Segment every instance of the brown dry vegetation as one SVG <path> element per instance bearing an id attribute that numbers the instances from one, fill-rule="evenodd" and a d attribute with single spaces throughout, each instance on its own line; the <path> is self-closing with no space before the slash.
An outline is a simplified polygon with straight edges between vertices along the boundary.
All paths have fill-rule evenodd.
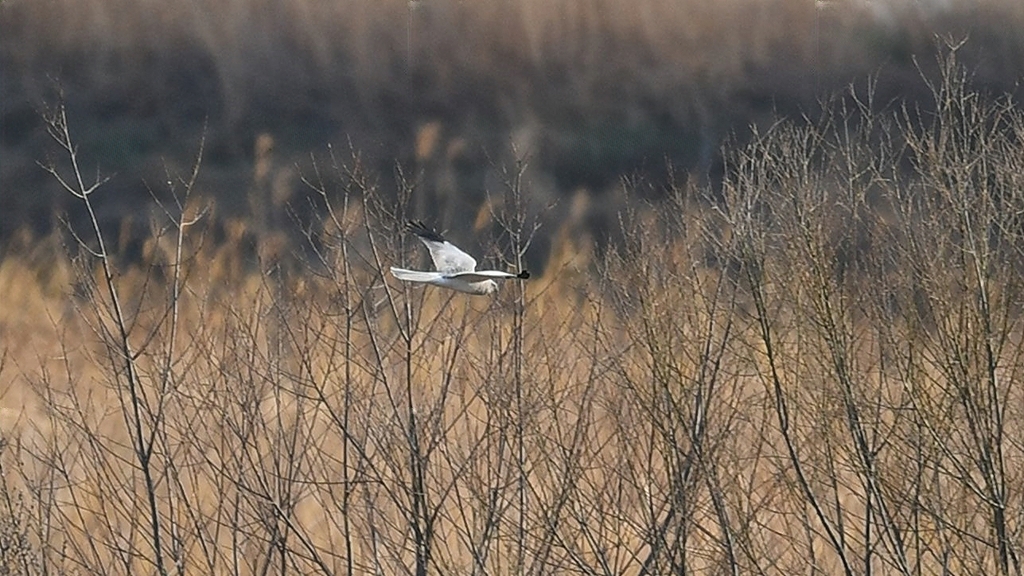
<path id="1" fill-rule="evenodd" d="M 394 282 L 383 273 L 391 263 L 423 260 L 422 249 L 400 229 L 420 190 L 408 183 L 387 194 L 358 159 L 326 155 L 304 176 L 323 217 L 307 232 L 308 258 L 300 265 L 261 245 L 258 269 L 240 264 L 242 246 L 205 241 L 208 215 L 194 196 L 195 172 L 171 179 L 172 195 L 136 265 L 119 262 L 94 218 L 63 240 L 24 244 L 0 262 L 3 420 L 0 565 L 5 573 L 170 574 L 532 573 L 639 574 L 1020 574 L 1024 521 L 1022 222 L 1024 211 L 1024 115 L 1007 100 L 991 101 L 971 91 L 950 55 L 934 93 L 937 115 L 918 118 L 911 107 L 870 114 L 864 97 L 850 96 L 811 125 L 777 122 L 730 155 L 722 189 L 676 184 L 665 201 L 643 202 L 632 196 L 643 183 L 624 184 L 627 200 L 618 220 L 622 241 L 598 254 L 570 221 L 558 235 L 562 246 L 542 277 L 487 300 Z M 489 204 L 499 231 L 488 257 L 515 268 L 533 248 L 534 219 L 524 210 L 531 192 L 528 165 L 511 164 Z M 49 117 L 51 134 L 66 150 L 51 166 L 88 213 L 104 186 L 90 191 L 60 107 Z"/>

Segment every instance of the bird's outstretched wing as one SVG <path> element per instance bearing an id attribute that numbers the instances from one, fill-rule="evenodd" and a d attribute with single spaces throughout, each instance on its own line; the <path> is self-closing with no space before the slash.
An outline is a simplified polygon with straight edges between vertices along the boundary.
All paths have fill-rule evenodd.
<path id="1" fill-rule="evenodd" d="M 463 272 L 471 272 L 475 270 L 477 262 L 474 258 L 449 242 L 440 234 L 420 221 L 409 221 L 407 225 L 409 231 L 416 235 L 424 244 L 428 248 L 436 270 L 448 274 L 453 274 Z"/>
<path id="2" fill-rule="evenodd" d="M 432 283 L 445 278 L 445 274 L 440 272 L 417 271 L 399 268 L 392 266 L 390 270 L 393 276 L 400 280 L 413 282 Z"/>

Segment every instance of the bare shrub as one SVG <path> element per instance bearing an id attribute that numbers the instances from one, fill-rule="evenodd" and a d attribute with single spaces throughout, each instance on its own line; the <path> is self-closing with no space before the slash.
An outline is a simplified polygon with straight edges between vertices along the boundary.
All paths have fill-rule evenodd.
<path id="1" fill-rule="evenodd" d="M 153 226 L 153 248 L 139 267 L 116 261 L 97 222 L 66 236 L 75 289 L 53 296 L 67 313 L 46 318 L 57 352 L 45 357 L 1 356 L 0 383 L 32 392 L 25 424 L 5 426 L 0 465 L 6 521 L 0 525 L 0 567 L 9 572 L 123 574 L 583 573 L 594 574 L 1020 573 L 1022 496 L 1020 271 L 1024 116 L 1003 100 L 988 101 L 966 89 L 953 46 L 944 54 L 944 82 L 934 85 L 938 114 L 918 119 L 911 107 L 876 113 L 871 92 L 850 92 L 813 123 L 777 122 L 732 156 L 722 190 L 677 182 L 663 203 L 630 197 L 647 182 L 627 180 L 619 237 L 582 275 L 579 261 L 560 257 L 535 282 L 507 287 L 492 300 L 390 281 L 386 267 L 424 256 L 401 228 L 419 191 L 397 168 L 398 189 L 385 194 L 355 152 L 344 159 L 331 149 L 304 178 L 323 219 L 303 231 L 309 244 L 301 275 L 275 258 L 236 266 L 237 252 L 203 243 L 203 212 L 191 194 L 200 162 L 184 178 L 170 177 L 174 199 Z M 528 163 L 522 158 L 496 175 L 488 204 L 495 234 L 486 256 L 520 266 L 534 247 Z M 86 208 L 103 187 L 84 180 L 67 117 L 58 107 L 49 123 L 64 156 L 47 167 Z"/>

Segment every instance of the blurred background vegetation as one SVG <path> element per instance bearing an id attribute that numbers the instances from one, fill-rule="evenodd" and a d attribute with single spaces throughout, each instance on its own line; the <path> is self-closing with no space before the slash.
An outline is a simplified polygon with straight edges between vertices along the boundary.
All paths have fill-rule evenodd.
<path id="1" fill-rule="evenodd" d="M 857 2 L 794 0 L 378 0 L 0 0 L 0 574 L 429 574 L 1021 574 L 1024 533 L 1024 96 L 1024 4 L 1018 0 Z M 407 218 L 424 218 L 489 265 L 531 268 L 536 276 L 484 300 L 397 282 L 385 272 L 390 264 L 426 265 L 425 249 L 401 229 Z"/>
<path id="2" fill-rule="evenodd" d="M 668 172 L 713 182 L 720 178 L 723 141 L 746 142 L 751 125 L 765 125 L 778 116 L 815 116 L 821 97 L 875 77 L 877 102 L 931 106 L 924 80 L 936 71 L 937 37 L 970 37 L 958 57 L 980 92 L 1021 94 L 1017 84 L 1024 71 L 1024 4 L 1016 0 L 931 1 L 791 0 L 525 0 L 503 1 L 425 0 L 199 0 L 179 3 L 147 0 L 7 0 L 0 5 L 0 246 L 21 228 L 38 235 L 52 229 L 55 214 L 75 207 L 38 164 L 54 152 L 40 111 L 62 98 L 86 167 L 116 176 L 98 202 L 101 219 L 110 229 L 153 209 L 153 195 L 167 179 L 167 170 L 188 170 L 205 133 L 205 155 L 197 192 L 215 201 L 218 220 L 237 218 L 259 228 L 277 211 L 298 211 L 301 175 L 328 145 L 352 150 L 388 184 L 397 163 L 417 187 L 416 214 L 445 227 L 473 218 L 496 187 L 495 168 L 513 162 L 513 148 L 530 161 L 531 211 L 555 222 L 566 215 L 572 197 L 592 199 L 585 218 L 596 229 L 618 208 L 610 198 L 623 176 L 644 176 L 653 197 L 661 195 Z"/>

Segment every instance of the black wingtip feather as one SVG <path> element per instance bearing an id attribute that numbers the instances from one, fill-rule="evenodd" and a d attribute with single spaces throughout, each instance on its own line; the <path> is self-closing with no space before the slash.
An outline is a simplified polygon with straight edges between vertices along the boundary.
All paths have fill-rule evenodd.
<path id="1" fill-rule="evenodd" d="M 517 278 L 525 280 L 525 279 L 529 279 L 531 275 L 529 271 L 525 270 L 522 270 L 517 276 Z"/>
<path id="2" fill-rule="evenodd" d="M 427 240 L 437 242 L 444 242 L 446 241 L 442 235 L 432 228 L 420 221 L 409 220 L 407 223 L 407 229 L 414 234 Z"/>

